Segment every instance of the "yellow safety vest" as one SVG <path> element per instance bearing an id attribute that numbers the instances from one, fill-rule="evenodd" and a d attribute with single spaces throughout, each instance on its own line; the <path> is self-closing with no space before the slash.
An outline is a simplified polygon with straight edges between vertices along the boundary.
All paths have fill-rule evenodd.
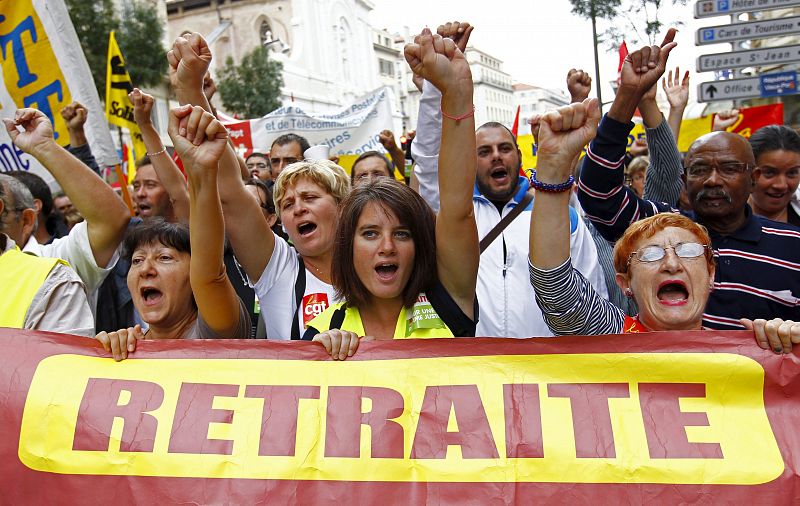
<path id="1" fill-rule="evenodd" d="M 394 339 L 402 339 L 451 338 L 455 336 L 429 303 L 423 292 L 418 298 L 412 308 L 403 307 L 399 315 L 394 334 Z M 338 329 L 353 332 L 363 337 L 365 333 L 358 308 L 348 306 L 345 310 L 345 317 Z M 344 303 L 337 303 L 329 307 L 323 312 L 309 322 L 308 326 L 322 332 L 330 329 L 332 319 L 336 310 L 342 307 Z"/>
<path id="2" fill-rule="evenodd" d="M 24 253 L 16 247 L 0 255 L 0 286 L 3 292 L 3 299 L 0 305 L 0 327 L 23 328 L 26 314 L 36 294 L 54 267 L 59 263 L 68 265 L 65 261 L 55 258 L 42 258 Z"/>

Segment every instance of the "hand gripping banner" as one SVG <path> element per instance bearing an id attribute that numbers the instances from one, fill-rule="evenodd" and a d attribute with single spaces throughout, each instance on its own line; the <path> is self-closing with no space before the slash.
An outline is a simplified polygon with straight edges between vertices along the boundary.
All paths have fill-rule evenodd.
<path id="1" fill-rule="evenodd" d="M 111 360 L 94 339 L 0 328 L 0 416 L 5 435 L 0 442 L 0 476 L 3 502 L 11 504 L 71 503 L 76 504 L 272 503 L 277 504 L 506 504 L 510 503 L 609 504 L 741 503 L 786 504 L 797 502 L 800 411 L 797 407 L 799 362 L 797 354 L 779 355 L 758 348 L 749 332 L 673 332 L 545 339 L 451 339 L 363 343 L 355 356 L 343 362 L 332 361 L 317 343 L 246 341 L 141 341 L 135 353 L 121 364 Z"/>

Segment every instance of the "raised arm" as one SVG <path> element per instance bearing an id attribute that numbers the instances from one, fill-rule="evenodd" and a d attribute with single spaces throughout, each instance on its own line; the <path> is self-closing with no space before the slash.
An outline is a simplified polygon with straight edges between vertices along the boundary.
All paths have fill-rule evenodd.
<path id="1" fill-rule="evenodd" d="M 389 154 L 395 169 L 399 171 L 403 176 L 405 169 L 405 154 L 401 148 L 397 145 L 393 132 L 389 130 L 384 130 L 379 133 L 379 141 Z"/>
<path id="2" fill-rule="evenodd" d="M 419 81 L 419 88 L 422 93 L 419 106 L 416 135 L 411 146 L 411 151 L 415 162 L 414 177 L 418 186 L 417 191 L 426 201 L 437 214 L 440 208 L 438 178 L 439 156 L 441 141 L 442 118 L 441 111 L 441 93 L 432 83 L 425 81 L 418 73 L 413 73 L 415 84 Z M 437 27 L 437 33 L 444 38 L 452 39 L 460 51 L 464 54 L 474 27 L 466 22 L 449 22 Z"/>
<path id="3" fill-rule="evenodd" d="M 664 118 L 656 102 L 656 87 L 655 85 L 640 99 L 639 108 L 642 115 L 646 129 L 646 140 L 651 162 L 647 170 L 643 197 L 648 200 L 667 203 L 671 206 L 675 206 L 679 198 L 683 183 L 681 177 L 683 172 L 680 154 L 677 147 L 677 143 L 668 123 Z"/>
<path id="4" fill-rule="evenodd" d="M 258 203 L 247 194 L 242 181 L 241 171 L 236 155 L 229 144 L 220 159 L 218 189 L 223 210 L 227 234 L 238 260 L 253 284 L 259 279 L 271 257 L 275 243 L 275 237 L 262 215 Z M 211 59 L 211 53 L 204 39 L 199 34 L 193 33 L 183 37 L 178 37 L 168 55 L 170 78 L 179 102 L 201 107 L 211 113 L 211 108 L 202 87 Z"/>
<path id="5" fill-rule="evenodd" d="M 570 103 L 581 103 L 590 95 L 592 79 L 588 73 L 580 69 L 569 69 L 567 76 L 567 87 L 570 94 Z"/>
<path id="6" fill-rule="evenodd" d="M 95 173 L 54 141 L 52 125 L 43 113 L 34 109 L 21 109 L 16 112 L 14 120 L 2 119 L 11 139 L 20 149 L 36 158 L 53 176 L 77 209 L 86 218 L 89 241 L 96 264 L 104 269 L 111 260 L 124 234 L 130 218 L 129 212 L 125 205 L 108 185 Z"/>
<path id="7" fill-rule="evenodd" d="M 100 170 L 96 160 L 92 153 L 85 134 L 84 126 L 88 116 L 88 110 L 80 103 L 75 101 L 62 108 L 60 113 L 67 125 L 70 140 L 70 144 L 66 149 L 72 154 L 91 169 L 95 173 L 100 174 Z"/>
<path id="8" fill-rule="evenodd" d="M 647 46 L 629 54 L 622 66 L 621 85 L 609 111 L 600 123 L 595 139 L 591 142 L 582 163 L 578 196 L 584 210 L 599 232 L 608 240 L 615 241 L 633 221 L 670 209 L 669 205 L 660 205 L 638 198 L 633 191 L 624 186 L 624 173 L 623 164 L 628 135 L 632 127 L 631 119 L 644 94 L 653 87 L 664 72 L 669 53 L 676 44 L 673 40 L 676 32 L 671 28 L 660 46 Z"/>
<path id="9" fill-rule="evenodd" d="M 530 222 L 530 239 L 529 246 L 530 278 L 536 294 L 536 300 L 549 327 L 556 334 L 597 334 L 619 332 L 624 317 L 621 311 L 595 292 L 591 285 L 570 263 L 570 233 L 569 206 L 571 183 L 572 162 L 586 143 L 594 137 L 600 117 L 598 99 L 586 99 L 545 114 L 540 120 L 537 168 L 532 182 L 538 189 Z"/>
<path id="10" fill-rule="evenodd" d="M 177 152 L 183 162 L 190 181 L 190 240 L 192 252 L 190 267 L 190 282 L 199 313 L 208 326 L 219 335 L 230 335 L 239 325 L 240 305 L 239 299 L 226 273 L 223 256 L 225 230 L 217 186 L 218 163 L 227 145 L 227 131 L 215 117 L 200 107 L 187 105 L 170 110 L 168 131 Z"/>
<path id="11" fill-rule="evenodd" d="M 150 159 L 157 175 L 170 197 L 176 217 L 180 222 L 189 223 L 189 196 L 187 184 L 182 173 L 166 150 L 162 143 L 159 135 L 152 123 L 151 112 L 155 101 L 152 96 L 134 88 L 129 97 L 134 107 L 134 118 L 140 129 L 147 152 L 151 154 Z"/>
<path id="12" fill-rule="evenodd" d="M 682 81 L 680 78 L 680 68 L 676 66 L 674 77 L 672 71 L 669 71 L 667 79 L 662 78 L 662 86 L 670 105 L 670 109 L 668 119 L 668 123 L 676 142 L 679 138 L 679 134 L 684 112 L 688 104 L 689 92 L 689 71 L 686 71 Z"/>
<path id="13" fill-rule="evenodd" d="M 405 57 L 412 69 L 436 86 L 442 93 L 441 111 L 443 116 L 441 148 L 439 162 L 440 209 L 436 224 L 437 270 L 441 282 L 466 315 L 473 317 L 475 292 L 479 255 L 477 230 L 472 202 L 472 192 L 476 170 L 476 156 L 472 74 L 469 65 L 453 40 L 431 32 L 426 28 L 414 41 L 405 47 Z"/>

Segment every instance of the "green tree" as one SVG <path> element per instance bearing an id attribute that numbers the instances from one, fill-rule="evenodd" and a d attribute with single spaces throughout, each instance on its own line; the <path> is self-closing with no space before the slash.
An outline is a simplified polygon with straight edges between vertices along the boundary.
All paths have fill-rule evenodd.
<path id="1" fill-rule="evenodd" d="M 283 85 L 282 72 L 282 64 L 277 61 L 270 59 L 268 50 L 263 47 L 258 47 L 243 57 L 242 62 L 236 66 L 232 58 L 228 57 L 218 79 L 218 87 L 225 109 L 233 113 L 249 118 L 257 118 L 265 115 L 280 107 L 280 90 Z"/>
<path id="2" fill-rule="evenodd" d="M 164 33 L 163 23 L 154 7 L 146 2 L 135 0 L 129 3 L 125 3 L 122 12 L 122 21 L 116 36 L 126 63 L 126 67 L 135 86 L 142 87 L 154 86 L 161 83 L 167 71 L 166 51 L 161 43 Z"/>
<path id="3" fill-rule="evenodd" d="M 613 19 L 619 12 L 621 4 L 621 0 L 570 0 L 573 13 L 591 20 L 592 26 L 595 68 L 595 87 L 600 105 L 601 112 L 603 103 L 601 92 L 601 85 L 598 49 L 600 42 L 597 31 L 597 20 L 602 18 L 605 19 Z"/>
<path id="4" fill-rule="evenodd" d="M 114 5 L 112 0 L 65 0 L 72 21 L 91 71 L 95 85 L 101 98 L 105 96 L 105 84 L 109 31 L 118 29 L 118 21 L 114 12 Z"/>
<path id="5" fill-rule="evenodd" d="M 161 43 L 164 23 L 158 16 L 154 7 L 141 0 L 125 0 L 122 12 L 122 23 L 116 13 L 113 0 L 66 0 L 66 5 L 91 71 L 95 85 L 101 98 L 105 96 L 105 85 L 109 34 L 111 30 L 117 30 L 117 41 L 126 61 L 126 65 L 135 86 L 151 86 L 159 83 L 166 72 L 166 52 Z"/>

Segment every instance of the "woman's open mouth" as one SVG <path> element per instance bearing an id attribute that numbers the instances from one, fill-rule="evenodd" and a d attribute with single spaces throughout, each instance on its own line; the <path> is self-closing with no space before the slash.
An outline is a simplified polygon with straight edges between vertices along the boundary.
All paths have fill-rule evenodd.
<path id="1" fill-rule="evenodd" d="M 304 237 L 311 234 L 317 229 L 317 225 L 312 222 L 305 222 L 298 225 L 297 230 L 301 237 Z"/>
<path id="2" fill-rule="evenodd" d="M 686 285 L 683 281 L 673 280 L 668 280 L 661 283 L 658 288 L 657 297 L 661 304 L 672 306 L 683 305 L 687 303 L 689 295 Z"/>
<path id="3" fill-rule="evenodd" d="M 149 287 L 145 287 L 140 290 L 140 294 L 145 306 L 152 306 L 157 304 L 161 301 L 163 297 L 163 293 L 159 290 L 155 288 Z"/>
<path id="4" fill-rule="evenodd" d="M 391 281 L 395 276 L 398 270 L 398 265 L 391 263 L 384 263 L 386 264 L 381 264 L 375 267 L 375 270 L 378 276 L 381 281 Z"/>

